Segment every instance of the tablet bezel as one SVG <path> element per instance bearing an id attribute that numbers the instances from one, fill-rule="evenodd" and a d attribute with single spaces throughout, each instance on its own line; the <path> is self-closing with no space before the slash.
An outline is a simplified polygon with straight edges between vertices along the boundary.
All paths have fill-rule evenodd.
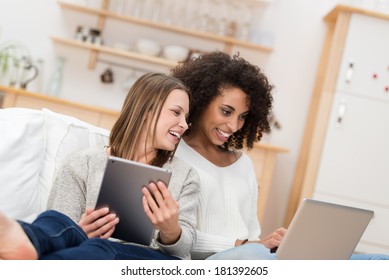
<path id="1" fill-rule="evenodd" d="M 142 191 L 142 187 L 147 185 L 151 182 L 163 181 L 167 185 L 169 184 L 172 172 L 167 169 L 141 163 L 112 156 L 108 156 L 107 162 L 95 208 L 99 209 L 106 206 L 110 209 L 110 213 L 114 213 L 118 216 L 120 220 L 116 227 L 114 232 L 111 237 L 133 243 L 145 245 L 150 245 L 154 232 L 153 226 L 143 209 L 142 200 L 143 195 Z"/>

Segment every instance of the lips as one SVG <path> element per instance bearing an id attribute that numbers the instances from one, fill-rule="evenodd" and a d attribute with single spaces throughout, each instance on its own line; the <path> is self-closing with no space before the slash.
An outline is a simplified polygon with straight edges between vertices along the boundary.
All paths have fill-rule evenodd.
<path id="1" fill-rule="evenodd" d="M 228 140 L 228 139 L 231 135 L 231 134 L 221 130 L 217 128 L 216 129 L 216 133 L 219 139 L 224 142 Z"/>
<path id="2" fill-rule="evenodd" d="M 171 136 L 174 143 L 177 144 L 180 140 L 182 135 L 179 132 L 173 131 L 170 130 L 169 133 Z"/>
<path id="3" fill-rule="evenodd" d="M 169 131 L 170 134 L 177 138 L 178 141 L 181 137 L 181 134 L 175 131 Z"/>

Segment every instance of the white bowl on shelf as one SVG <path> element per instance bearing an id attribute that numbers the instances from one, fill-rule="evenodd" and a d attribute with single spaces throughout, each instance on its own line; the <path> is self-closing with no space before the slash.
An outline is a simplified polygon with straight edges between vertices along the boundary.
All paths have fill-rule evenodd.
<path id="1" fill-rule="evenodd" d="M 163 48 L 163 55 L 165 58 L 179 62 L 179 61 L 183 61 L 187 59 L 189 53 L 189 49 L 186 47 L 179 45 L 168 45 Z"/>
<path id="2" fill-rule="evenodd" d="M 113 43 L 112 47 L 123 50 L 128 50 L 130 49 L 129 45 L 119 42 L 114 42 L 116 43 Z"/>
<path id="3" fill-rule="evenodd" d="M 161 45 L 156 41 L 148 39 L 142 38 L 140 38 L 136 41 L 135 46 L 136 50 L 140 53 L 152 56 L 158 56 L 161 51 Z"/>

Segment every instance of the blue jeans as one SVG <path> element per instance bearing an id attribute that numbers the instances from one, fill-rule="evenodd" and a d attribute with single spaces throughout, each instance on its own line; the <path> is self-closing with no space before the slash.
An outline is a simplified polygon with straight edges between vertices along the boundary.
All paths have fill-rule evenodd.
<path id="1" fill-rule="evenodd" d="M 50 210 L 44 212 L 37 217 L 31 224 L 19 221 L 19 222 L 36 249 L 38 254 L 39 259 L 48 260 L 135 260 L 178 260 L 178 258 L 167 255 L 157 250 L 130 244 L 124 244 L 100 238 L 93 238 L 89 239 L 82 229 L 67 216 L 56 211 Z"/>
<path id="2" fill-rule="evenodd" d="M 353 254 L 350 258 L 350 260 L 389 260 L 389 255 L 381 254 Z"/>
<path id="3" fill-rule="evenodd" d="M 271 253 L 270 250 L 261 244 L 255 243 L 250 243 L 244 245 L 225 250 L 217 253 L 207 258 L 207 260 L 276 260 L 275 254 Z M 379 254 L 353 254 L 350 258 L 350 260 L 389 260 L 389 255 Z"/>

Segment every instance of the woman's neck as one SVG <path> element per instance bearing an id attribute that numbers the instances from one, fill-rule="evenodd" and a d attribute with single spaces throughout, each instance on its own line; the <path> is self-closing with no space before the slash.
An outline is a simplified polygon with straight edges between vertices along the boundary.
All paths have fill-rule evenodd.
<path id="1" fill-rule="evenodd" d="M 157 153 L 155 149 L 154 149 L 151 151 L 145 152 L 145 150 L 141 151 L 141 153 L 138 149 L 137 152 L 135 152 L 133 160 L 141 163 L 150 164 L 152 163 L 156 156 L 156 152 Z M 143 148 L 144 150 L 144 147 Z"/>
<path id="2" fill-rule="evenodd" d="M 133 161 L 136 161 L 141 163 L 150 164 L 153 162 L 156 157 L 157 153 L 157 151 L 152 143 L 151 137 L 148 136 L 146 130 L 142 130 L 144 131 L 139 135 L 139 139 L 135 148 L 135 151 L 133 155 Z"/>
<path id="3" fill-rule="evenodd" d="M 216 145 L 211 142 L 206 138 L 198 137 L 190 135 L 184 137 L 185 143 L 195 150 L 198 153 L 206 159 L 215 165 L 221 167 L 225 167 L 230 165 L 234 163 L 240 156 L 239 152 L 230 151 L 220 146 Z"/>

